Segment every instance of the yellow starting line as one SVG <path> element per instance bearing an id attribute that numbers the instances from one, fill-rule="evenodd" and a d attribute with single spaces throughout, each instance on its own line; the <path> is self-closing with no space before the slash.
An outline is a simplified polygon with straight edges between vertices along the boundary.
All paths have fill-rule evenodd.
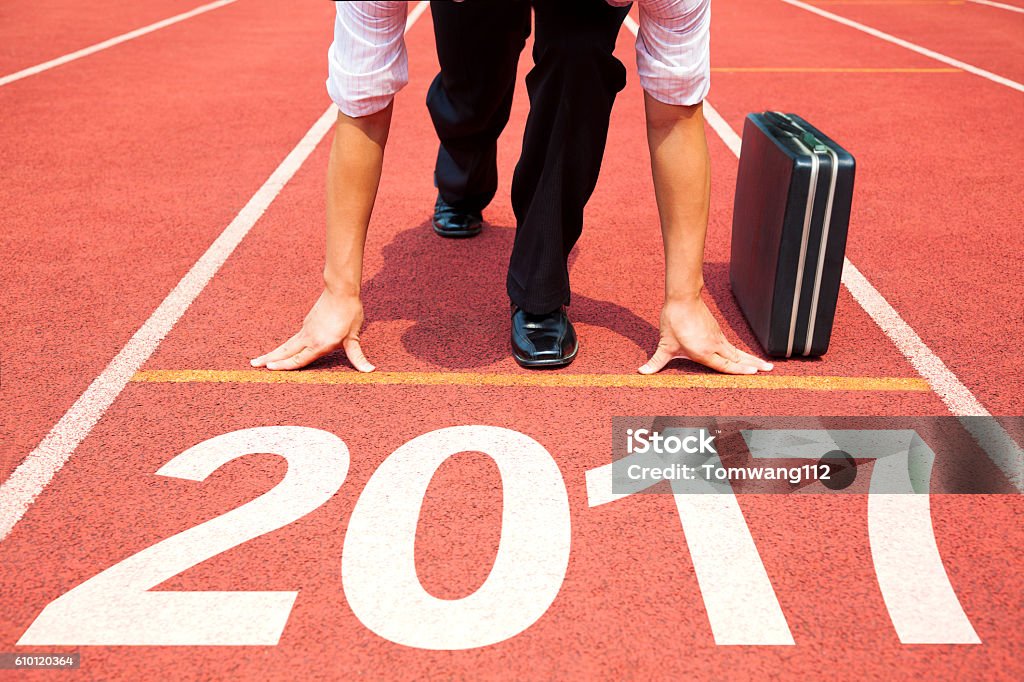
<path id="1" fill-rule="evenodd" d="M 868 73 L 872 74 L 893 73 L 909 73 L 914 74 L 937 73 L 961 73 L 962 69 L 950 67 L 713 67 L 710 71 L 718 73 Z"/>
<path id="2" fill-rule="evenodd" d="M 556 373 L 500 374 L 457 372 L 376 372 L 366 374 L 346 370 L 310 370 L 294 372 L 273 372 L 265 370 L 146 370 L 137 372 L 132 378 L 133 383 L 212 383 L 259 384 L 462 386 L 597 388 L 700 389 L 789 390 L 829 391 L 894 391 L 927 392 L 930 388 L 924 379 L 901 377 L 787 376 L 770 374 L 750 376 L 736 376 L 713 374 L 682 375 L 662 374 L 651 376 L 635 374 L 578 374 Z"/>

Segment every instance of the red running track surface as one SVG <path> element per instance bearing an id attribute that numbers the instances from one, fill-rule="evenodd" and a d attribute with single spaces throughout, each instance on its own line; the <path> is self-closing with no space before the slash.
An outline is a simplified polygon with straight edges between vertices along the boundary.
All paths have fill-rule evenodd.
<path id="1" fill-rule="evenodd" d="M 621 414 L 927 415 L 947 412 L 933 392 L 424 386 L 408 373 L 409 385 L 130 384 L 0 548 L 0 650 L 80 650 L 86 675 L 108 679 L 181 678 L 495 677 L 718 678 L 789 677 L 1020 677 L 1020 496 L 934 496 L 930 516 L 947 575 L 981 645 L 901 644 L 882 600 L 868 543 L 866 496 L 744 496 L 738 501 L 796 646 L 717 646 L 672 498 L 654 494 L 588 507 L 585 471 L 607 464 L 610 419 Z M 1 88 L 4 169 L 2 216 L 11 267 L 4 269 L 4 306 L 13 321 L 4 350 L 5 435 L 1 474 L 7 477 L 239 209 L 325 107 L 322 58 L 329 36 L 329 6 L 246 2 L 221 9 L 65 67 Z M 1021 186 L 1010 164 L 993 163 L 969 175 L 907 172 L 908 155 L 923 167 L 974 168 L 978 145 L 952 133 L 966 120 L 979 140 L 1010 134 L 1014 94 L 966 74 L 757 74 L 716 72 L 711 101 L 737 131 L 746 112 L 773 107 L 799 111 L 855 151 L 861 166 L 849 257 L 993 413 L 1017 413 L 1020 390 L 999 377 L 1013 371 L 1020 330 L 1005 308 L 1019 298 L 1020 283 L 967 265 L 993 262 L 1007 273 L 1019 248 L 1018 214 L 983 188 Z M 529 435 L 551 453 L 565 481 L 573 523 L 566 580 L 549 610 L 525 632 L 500 643 L 466 651 L 428 651 L 398 645 L 367 630 L 350 606 L 340 581 L 342 545 L 356 498 L 383 461 L 401 444 L 439 428 L 467 424 L 495 425 Z M 281 480 L 286 465 L 267 453 L 229 462 L 201 484 L 153 475 L 180 451 L 219 434 L 272 424 L 319 428 L 345 439 L 353 462 L 341 492 L 297 522 L 226 551 L 163 583 L 159 590 L 300 590 L 279 644 L 255 647 L 14 646 L 47 603 L 123 559 L 260 495 Z M 503 272 L 514 228 L 506 190 L 527 110 L 521 90 L 499 153 L 504 183 L 481 238 L 458 243 L 437 240 L 428 228 L 434 136 L 421 101 L 436 67 L 427 14 L 409 35 L 413 80 L 399 98 L 385 175 L 367 249 L 365 348 L 383 371 L 525 375 L 507 358 Z M 654 347 L 661 284 L 660 245 L 629 33 L 618 45 L 632 76 L 616 107 L 606 162 L 571 269 L 583 351 L 568 375 L 630 374 Z M 246 360 L 291 333 L 315 296 L 320 265 L 326 144 L 321 144 L 143 369 L 148 370 L 247 370 Z M 470 451 L 444 463 L 426 491 L 415 544 L 417 574 L 427 592 L 448 600 L 469 595 L 488 578 L 501 534 L 501 483 L 492 460 Z M 927 60 L 779 3 L 718 1 L 714 66 L 802 66 L 828 44 L 840 66 L 931 66 Z M 777 376 L 915 377 L 913 368 L 844 289 L 833 351 L 821 361 L 784 363 Z M 707 270 L 709 297 L 733 341 L 755 347 L 727 289 L 728 236 L 736 158 L 712 133 L 713 199 Z M 973 103 L 955 114 L 931 106 L 952 92 Z M 970 218 L 976 215 L 1007 247 L 995 255 Z M 68 99 L 51 96 L 70 82 L 93 84 Z M 978 369 L 977 335 L 984 332 L 991 358 Z M 343 359 L 330 358 L 319 370 L 350 373 Z M 701 372 L 677 361 L 668 376 Z"/>

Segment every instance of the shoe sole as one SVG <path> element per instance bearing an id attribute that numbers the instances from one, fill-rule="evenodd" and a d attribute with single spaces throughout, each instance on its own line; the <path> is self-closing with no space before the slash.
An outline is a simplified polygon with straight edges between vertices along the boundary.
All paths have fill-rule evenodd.
<path id="1" fill-rule="evenodd" d="M 435 224 L 433 224 L 434 233 L 442 237 L 452 239 L 462 239 L 477 236 L 482 230 L 482 224 L 480 224 L 471 229 L 455 231 L 442 230 Z"/>
<path id="2" fill-rule="evenodd" d="M 517 355 L 514 348 L 512 354 L 513 358 L 518 365 L 526 369 L 556 369 L 565 367 L 572 363 L 577 355 L 579 350 L 578 340 L 573 352 L 569 356 L 555 360 L 526 360 Z"/>

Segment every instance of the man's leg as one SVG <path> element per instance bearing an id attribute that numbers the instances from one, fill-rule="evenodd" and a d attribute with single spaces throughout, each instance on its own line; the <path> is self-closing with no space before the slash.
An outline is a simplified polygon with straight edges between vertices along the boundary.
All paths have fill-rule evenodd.
<path id="1" fill-rule="evenodd" d="M 493 198 L 497 187 L 496 145 L 498 137 L 508 121 L 513 97 L 518 59 L 530 31 L 530 5 L 528 0 L 467 0 L 466 2 L 434 1 L 431 6 L 438 56 L 441 69 L 428 90 L 427 103 L 440 143 L 435 172 L 435 182 L 442 200 L 455 209 L 479 213 Z"/>
<path id="2" fill-rule="evenodd" d="M 513 178 L 512 199 L 517 221 L 517 230 L 508 275 L 508 293 L 513 303 L 531 314 L 550 313 L 569 303 L 568 255 L 581 234 L 584 208 L 595 187 L 605 147 L 611 109 L 616 95 L 625 85 L 625 67 L 612 55 L 619 29 L 629 9 L 609 6 L 604 0 L 534 0 L 535 22 L 534 67 L 526 78 L 531 107 L 525 131 L 522 155 Z"/>

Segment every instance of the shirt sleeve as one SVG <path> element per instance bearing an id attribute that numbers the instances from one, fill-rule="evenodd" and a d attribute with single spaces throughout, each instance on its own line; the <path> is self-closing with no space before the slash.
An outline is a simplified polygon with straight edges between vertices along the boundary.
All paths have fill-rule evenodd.
<path id="1" fill-rule="evenodd" d="M 335 2 L 336 13 L 333 42 L 329 50 L 329 73 L 326 87 L 331 98 L 344 114 L 355 117 L 366 116 L 384 109 L 393 99 L 396 93 L 408 83 L 408 58 L 404 38 L 408 2 L 402 1 L 375 1 Z"/>
<path id="2" fill-rule="evenodd" d="M 710 0 L 638 0 L 640 21 L 636 45 L 638 70 L 642 87 L 651 96 L 661 102 L 677 105 L 694 105 L 704 100 L 710 88 Z"/>

